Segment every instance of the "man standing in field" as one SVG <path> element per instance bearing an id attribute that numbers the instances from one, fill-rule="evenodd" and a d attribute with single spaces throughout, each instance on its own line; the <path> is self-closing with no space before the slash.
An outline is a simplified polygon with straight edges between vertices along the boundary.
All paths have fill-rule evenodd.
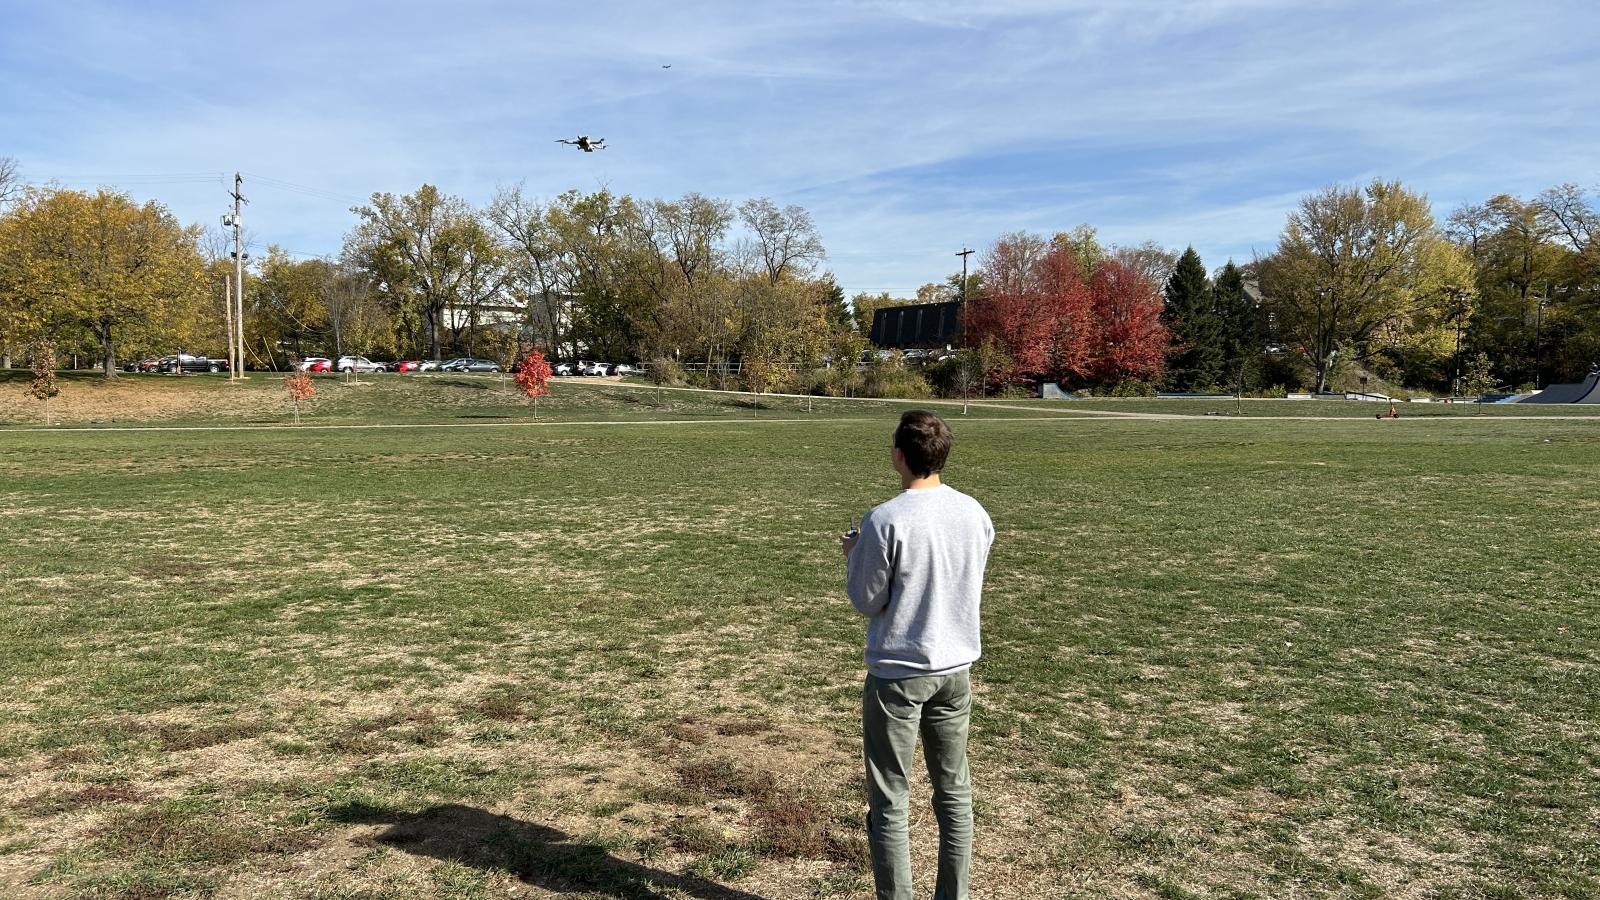
<path id="1" fill-rule="evenodd" d="M 969 668 L 980 656 L 979 612 L 984 571 L 994 532 L 990 517 L 976 500 L 941 483 L 941 474 L 953 440 L 946 422 L 926 411 L 906 412 L 894 433 L 891 458 L 901 478 L 902 493 L 868 512 L 859 529 L 841 538 L 847 561 L 847 592 L 855 608 L 869 619 L 866 642 L 867 675 L 863 695 L 863 741 L 869 809 L 867 827 L 878 900 L 909 900 L 912 896 L 908 825 L 908 772 L 920 732 L 933 793 L 940 838 L 935 900 L 967 900 L 972 834 L 971 784 L 966 754 L 971 702 Z"/>

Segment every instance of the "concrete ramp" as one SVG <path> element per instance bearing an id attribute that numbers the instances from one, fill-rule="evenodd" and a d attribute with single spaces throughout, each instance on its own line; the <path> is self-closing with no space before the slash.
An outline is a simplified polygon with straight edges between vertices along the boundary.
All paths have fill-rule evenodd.
<path id="1" fill-rule="evenodd" d="M 1553 384 L 1536 394 L 1522 398 L 1516 403 L 1565 404 L 1575 403 L 1584 404 L 1600 404 L 1600 372 L 1590 374 L 1582 383 L 1562 384 Z"/>

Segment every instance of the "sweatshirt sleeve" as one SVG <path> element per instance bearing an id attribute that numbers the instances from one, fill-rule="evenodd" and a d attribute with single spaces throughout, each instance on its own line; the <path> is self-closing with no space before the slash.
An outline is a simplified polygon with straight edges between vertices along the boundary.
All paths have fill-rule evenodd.
<path id="1" fill-rule="evenodd" d="M 891 537 L 873 519 L 870 513 L 862 522 L 860 537 L 847 558 L 847 593 L 858 613 L 870 617 L 876 615 L 886 607 L 890 598 L 890 588 L 894 573 L 894 562 Z"/>

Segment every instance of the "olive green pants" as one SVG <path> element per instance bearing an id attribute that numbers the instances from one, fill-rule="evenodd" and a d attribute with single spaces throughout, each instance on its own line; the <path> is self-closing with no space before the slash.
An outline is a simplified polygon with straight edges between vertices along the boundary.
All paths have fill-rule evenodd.
<path id="1" fill-rule="evenodd" d="M 970 678 L 967 671 L 948 675 L 890 679 L 867 676 L 863 694 L 863 739 L 868 803 L 867 829 L 878 900 L 912 900 L 908 822 L 909 791 L 907 776 L 919 734 L 933 791 L 933 806 L 940 833 L 935 900 L 966 900 L 973 829 L 970 776 L 966 756 L 971 704 Z"/>

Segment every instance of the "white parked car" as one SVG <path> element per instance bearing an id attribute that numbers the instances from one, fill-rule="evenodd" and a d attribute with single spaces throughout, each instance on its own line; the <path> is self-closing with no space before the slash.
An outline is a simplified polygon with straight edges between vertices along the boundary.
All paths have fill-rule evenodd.
<path id="1" fill-rule="evenodd" d="M 438 360 L 424 360 L 418 367 L 417 371 L 425 372 L 430 371 L 438 371 L 441 364 Z"/>
<path id="2" fill-rule="evenodd" d="M 606 364 L 598 362 L 594 362 L 584 365 L 583 374 L 587 376 L 605 376 L 610 373 Z"/>
<path id="3" fill-rule="evenodd" d="M 575 371 L 574 367 L 571 363 L 565 362 L 561 362 L 552 367 L 552 375 L 561 376 L 572 376 Z"/>
<path id="4" fill-rule="evenodd" d="M 618 376 L 636 376 L 642 374 L 640 369 L 630 364 L 622 363 L 613 367 L 611 374 Z"/>
<path id="5" fill-rule="evenodd" d="M 343 373 L 354 372 L 361 373 L 384 372 L 388 369 L 381 363 L 377 363 L 360 356 L 341 356 L 333 367 L 335 371 Z"/>

